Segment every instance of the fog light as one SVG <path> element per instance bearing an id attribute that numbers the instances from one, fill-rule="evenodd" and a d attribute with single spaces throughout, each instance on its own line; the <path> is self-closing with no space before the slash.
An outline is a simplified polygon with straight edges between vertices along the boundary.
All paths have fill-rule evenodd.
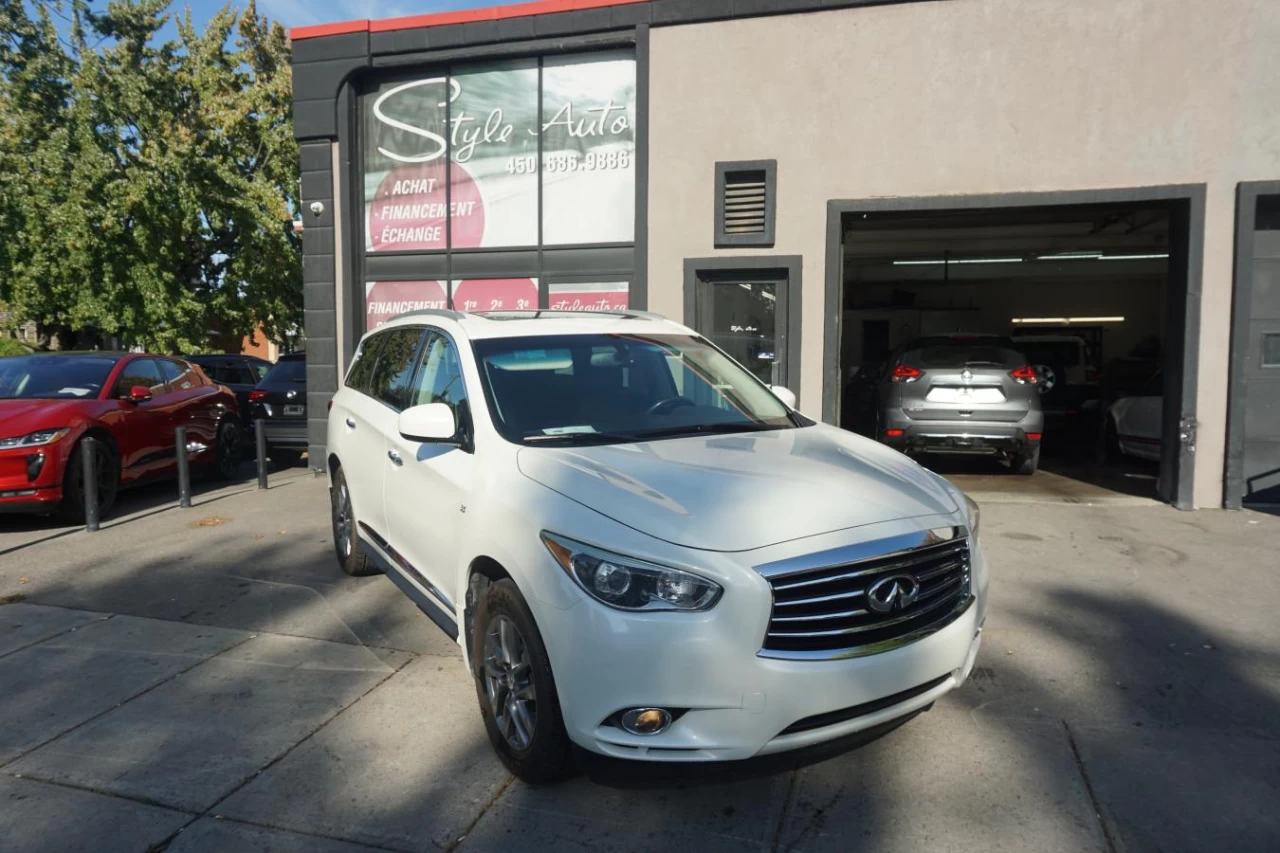
<path id="1" fill-rule="evenodd" d="M 29 482 L 34 482 L 39 476 L 45 463 L 45 454 L 41 452 L 28 456 L 26 465 L 27 475 Z"/>
<path id="2" fill-rule="evenodd" d="M 664 709 L 648 708 L 629 710 L 622 715 L 621 722 L 623 729 L 630 733 L 645 736 L 660 734 L 668 728 L 672 721 L 671 715 Z"/>

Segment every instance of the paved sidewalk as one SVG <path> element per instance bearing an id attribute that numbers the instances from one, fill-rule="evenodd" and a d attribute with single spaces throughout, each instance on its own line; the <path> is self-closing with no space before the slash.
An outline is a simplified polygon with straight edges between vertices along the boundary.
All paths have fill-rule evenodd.
<path id="1" fill-rule="evenodd" d="M 972 682 L 922 716 L 860 749 L 790 772 L 700 785 L 677 773 L 666 783 L 600 784 L 582 776 L 553 788 L 531 788 L 508 777 L 484 738 L 473 688 L 455 647 L 384 578 L 347 579 L 332 560 L 325 483 L 300 473 L 265 493 L 242 488 L 210 493 L 195 509 L 141 513 L 96 534 L 0 528 L 0 602 L 0 668 L 0 850 L 354 853 L 361 850 L 854 851 L 1273 851 L 1280 848 L 1280 574 L 1275 570 L 1280 518 L 1247 513 L 1181 513 L 1159 506 L 988 505 L 983 539 L 994 569 L 992 606 L 983 650 Z"/>

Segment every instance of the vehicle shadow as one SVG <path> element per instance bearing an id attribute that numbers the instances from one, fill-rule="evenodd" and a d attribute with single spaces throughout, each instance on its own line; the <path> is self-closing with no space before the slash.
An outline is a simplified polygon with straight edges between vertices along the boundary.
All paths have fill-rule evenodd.
<path id="1" fill-rule="evenodd" d="M 861 851 L 935 849 L 940 837 L 950 849 L 1273 851 L 1280 848 L 1280 817 L 1273 805 L 1280 785 L 1280 660 L 1274 628 L 1253 632 L 1211 613 L 1156 600 L 1123 582 L 1071 583 L 1052 565 L 1041 576 L 1008 585 L 993 604 L 984 648 L 971 682 L 892 734 L 877 732 L 857 744 L 837 743 L 828 755 L 793 758 L 791 766 L 622 767 L 623 779 L 581 776 L 556 787 L 531 787 L 504 776 L 484 736 L 470 683 L 433 674 L 456 661 L 421 658 L 299 742 L 283 743 L 261 763 L 271 769 L 230 780 L 209 813 L 245 814 L 224 805 L 242 785 L 256 823 L 402 850 L 561 850 L 576 847 L 638 851 L 692 850 Z M 110 567 L 119 557 L 89 558 L 74 580 L 32 584 L 29 601 L 129 612 L 182 622 L 298 633 L 384 650 L 405 647 L 385 620 L 402 598 L 385 578 L 347 579 L 326 554 L 285 541 L 246 542 L 232 531 L 220 539 L 215 530 L 203 557 L 183 562 L 167 554 Z M 149 718 L 147 741 L 157 751 L 130 753 L 135 766 L 166 772 L 163 744 L 192 740 L 197 718 Z M 226 715 L 252 717 L 253 703 L 266 701 L 261 682 L 226 673 L 205 699 Z M 1137 554 L 1150 583 L 1173 583 L 1193 565 L 1171 572 Z M 407 633 L 436 631 L 428 618 L 409 608 L 396 611 Z M 988 550 L 1013 560 L 997 531 Z M 0 715 L 19 700 L 0 693 Z M 396 686 L 412 675 L 414 691 Z"/>

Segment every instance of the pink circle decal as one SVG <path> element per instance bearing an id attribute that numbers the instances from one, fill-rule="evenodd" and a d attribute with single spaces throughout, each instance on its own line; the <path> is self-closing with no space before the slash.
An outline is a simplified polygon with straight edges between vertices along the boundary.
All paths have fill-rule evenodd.
<path id="1" fill-rule="evenodd" d="M 389 170 L 379 186 L 368 211 L 367 233 L 372 251 L 421 250 L 444 250 L 448 245 L 446 231 L 449 221 L 447 214 L 451 207 L 453 214 L 453 248 L 474 248 L 480 246 L 484 236 L 485 218 L 483 200 L 478 186 L 466 168 L 456 163 L 451 166 L 452 190 L 447 194 L 443 162 L 436 161 L 429 163 L 399 165 Z"/>
<path id="2" fill-rule="evenodd" d="M 385 281 L 368 283 L 366 287 L 366 329 L 371 330 L 397 315 L 411 311 L 426 309 L 447 309 L 447 298 L 444 281 Z"/>

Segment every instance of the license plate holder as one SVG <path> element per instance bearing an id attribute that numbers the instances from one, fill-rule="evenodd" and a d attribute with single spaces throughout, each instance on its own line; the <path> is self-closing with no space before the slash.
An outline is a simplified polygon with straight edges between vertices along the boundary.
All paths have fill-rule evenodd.
<path id="1" fill-rule="evenodd" d="M 282 406 L 282 412 L 283 416 L 301 417 L 304 413 L 304 406 L 299 404 L 290 404 Z"/>

